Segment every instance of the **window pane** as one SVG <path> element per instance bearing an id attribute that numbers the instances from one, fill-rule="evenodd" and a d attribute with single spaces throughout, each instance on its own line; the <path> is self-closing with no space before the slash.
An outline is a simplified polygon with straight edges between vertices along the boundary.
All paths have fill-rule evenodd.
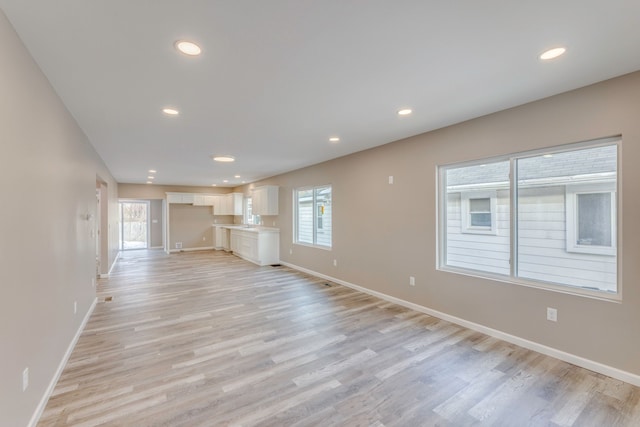
<path id="1" fill-rule="evenodd" d="M 446 168 L 444 175 L 444 183 L 446 187 L 446 206 L 445 265 L 505 275 L 510 275 L 510 223 L 509 160 L 489 164 Z M 489 234 L 478 234 L 470 232 L 467 227 L 492 228 L 491 198 L 483 196 L 464 198 L 463 194 L 490 192 L 495 195 L 495 224 L 496 230 Z"/>
<path id="2" fill-rule="evenodd" d="M 490 203 L 490 199 L 488 198 L 484 198 L 480 199 L 469 199 L 470 208 L 470 212 L 474 213 L 483 212 L 489 212 L 489 214 L 491 210 Z"/>
<path id="3" fill-rule="evenodd" d="M 585 245 L 611 245 L 612 241 L 611 205 L 611 194 L 580 194 L 573 196 L 566 191 L 577 183 L 583 188 L 611 185 L 615 188 L 617 169 L 617 145 L 589 148 L 519 159 L 516 164 L 518 181 L 517 186 L 518 201 L 517 220 L 518 237 L 517 248 L 517 276 L 524 278 L 571 286 L 615 292 L 617 288 L 616 269 L 616 255 L 570 251 L 567 237 L 575 227 L 575 239 Z M 575 196 L 575 206 L 571 201 Z M 577 224 L 572 224 L 574 217 Z"/>
<path id="4" fill-rule="evenodd" d="M 471 213 L 470 218 L 470 220 L 471 226 L 486 227 L 491 227 L 491 213 Z"/>
<path id="5" fill-rule="evenodd" d="M 330 247 L 332 243 L 331 234 L 332 234 L 331 219 L 331 187 L 322 187 L 315 189 L 316 207 L 315 205 L 316 219 L 316 244 Z"/>
<path id="6" fill-rule="evenodd" d="M 254 224 L 254 217 L 252 213 L 252 198 L 250 197 L 245 199 L 245 224 Z"/>
<path id="7" fill-rule="evenodd" d="M 298 190 L 297 193 L 297 242 L 313 244 L 313 220 L 314 216 L 313 211 L 313 189 L 307 190 Z"/>
<path id="8" fill-rule="evenodd" d="M 612 243 L 611 229 L 611 193 L 596 193 L 592 194 L 577 194 L 578 224 L 578 229 L 577 244 L 584 245 L 605 246 L 610 247 Z"/>

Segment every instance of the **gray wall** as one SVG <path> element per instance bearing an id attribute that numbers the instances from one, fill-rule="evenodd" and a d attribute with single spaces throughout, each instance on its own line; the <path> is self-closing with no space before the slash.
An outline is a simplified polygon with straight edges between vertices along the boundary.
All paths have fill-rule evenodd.
<path id="1" fill-rule="evenodd" d="M 640 224 L 637 219 L 640 208 L 640 108 L 640 71 L 632 74 L 515 108 L 268 179 L 253 185 L 273 184 L 280 186 L 279 216 L 274 220 L 281 229 L 281 260 L 448 314 L 635 374 L 640 376 L 640 340 L 637 335 L 640 322 L 640 263 Z M 436 166 L 610 136 L 619 135 L 623 137 L 620 171 L 620 252 L 622 302 L 617 303 L 456 274 L 437 270 Z M 295 187 L 333 184 L 333 249 L 329 251 L 292 244 L 292 192 Z M 558 323 L 546 321 L 546 307 L 558 308 Z M 416 277 L 416 287 L 407 286 L 409 275 Z M 388 175 L 396 177 L 393 185 L 388 184 Z M 249 185 L 235 190 L 248 191 Z"/>
<path id="2" fill-rule="evenodd" d="M 151 221 L 149 229 L 150 229 L 150 248 L 163 248 L 163 213 L 162 200 L 150 200 L 150 221 Z"/>
<path id="3" fill-rule="evenodd" d="M 108 198 L 108 264 L 112 265 L 117 253 L 117 186 L 111 175 L 21 42 L 4 15 L 0 12 L 0 141 L 0 180 L 4 185 L 0 225 L 0 285 L 3 296 L 0 301 L 0 426 L 26 426 L 34 413 L 85 316 L 95 299 L 95 290 L 92 283 L 96 273 L 95 261 L 96 251 L 95 231 L 97 227 L 96 181 L 106 182 Z M 22 372 L 27 366 L 30 371 L 30 384 L 26 391 L 22 392 Z M 77 315 L 72 309 L 77 301 Z"/>

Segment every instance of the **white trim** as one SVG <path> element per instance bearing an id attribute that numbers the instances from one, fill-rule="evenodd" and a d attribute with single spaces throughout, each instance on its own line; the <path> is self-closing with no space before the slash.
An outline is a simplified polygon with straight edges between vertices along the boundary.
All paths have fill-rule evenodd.
<path id="1" fill-rule="evenodd" d="M 194 251 L 211 250 L 215 250 L 215 247 L 211 246 L 207 247 L 203 247 L 189 248 L 176 249 L 172 249 L 168 252 L 172 253 L 187 252 Z"/>
<path id="2" fill-rule="evenodd" d="M 565 185 L 566 214 L 566 247 L 567 252 L 592 254 L 601 255 L 616 256 L 617 252 L 616 229 L 616 209 L 617 207 L 615 181 L 608 183 L 601 183 L 573 185 Z M 610 207 L 609 211 L 611 230 L 611 246 L 598 246 L 582 245 L 577 243 L 578 225 L 578 205 L 577 200 L 578 196 L 586 194 L 610 194 Z"/>
<path id="3" fill-rule="evenodd" d="M 546 355 L 572 364 L 640 387 L 640 375 L 635 374 L 554 348 L 472 322 L 467 320 L 438 311 L 379 292 L 375 291 L 326 275 L 286 262 L 281 262 L 281 264 L 299 271 L 346 286 L 353 289 L 379 298 L 450 322 L 464 327 Z"/>
<path id="4" fill-rule="evenodd" d="M 461 204 L 460 208 L 461 218 L 461 233 L 468 234 L 474 234 L 497 235 L 497 190 L 486 190 L 484 191 L 469 191 L 461 192 Z M 471 223 L 470 199 L 489 199 L 490 205 L 489 210 L 491 225 L 489 226 L 473 226 Z"/>
<path id="5" fill-rule="evenodd" d="M 110 267 L 109 272 L 106 274 L 102 274 L 101 273 L 100 278 L 108 278 L 115 266 L 120 256 L 120 251 L 118 251 L 114 260 L 111 266 Z"/>
<path id="6" fill-rule="evenodd" d="M 69 345 L 54 375 L 40 401 L 27 426 L 28 427 L 35 427 L 40 419 L 48 401 L 51 396 L 60 377 L 76 344 L 80 337 L 90 317 L 94 310 L 97 303 L 97 297 L 95 297 L 92 304 L 85 315 L 75 335 Z"/>

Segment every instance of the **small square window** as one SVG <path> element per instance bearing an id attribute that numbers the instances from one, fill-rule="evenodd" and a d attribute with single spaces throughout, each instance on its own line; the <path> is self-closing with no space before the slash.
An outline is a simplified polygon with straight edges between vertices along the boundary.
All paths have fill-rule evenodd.
<path id="1" fill-rule="evenodd" d="M 490 234 L 496 234 L 496 195 L 495 191 L 483 191 L 477 192 L 465 192 L 461 194 L 462 210 L 462 219 L 461 224 L 463 233 Z"/>
<path id="2" fill-rule="evenodd" d="M 616 255 L 615 204 L 615 184 L 600 183 L 591 185 L 586 184 L 566 186 L 567 220 L 567 251 L 572 252 L 598 254 L 603 255 Z"/>

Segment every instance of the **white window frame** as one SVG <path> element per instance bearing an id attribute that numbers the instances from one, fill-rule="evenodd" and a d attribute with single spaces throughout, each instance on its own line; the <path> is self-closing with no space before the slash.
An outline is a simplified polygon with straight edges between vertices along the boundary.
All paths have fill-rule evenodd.
<path id="1" fill-rule="evenodd" d="M 609 183 L 601 183 L 587 184 L 567 185 L 565 189 L 566 193 L 566 248 L 568 252 L 616 256 L 617 252 L 616 225 L 616 195 L 615 182 Z M 577 243 L 578 227 L 578 219 L 577 196 L 581 194 L 607 194 L 611 194 L 610 201 L 611 235 L 611 246 L 581 245 Z"/>
<path id="2" fill-rule="evenodd" d="M 329 188 L 331 192 L 331 200 L 333 200 L 333 189 L 331 184 L 327 184 L 323 185 L 301 187 L 293 189 L 293 231 L 294 229 L 293 238 L 293 243 L 299 245 L 306 246 L 328 250 L 332 250 L 333 238 L 331 235 L 331 244 L 330 246 L 319 244 L 317 236 L 317 225 L 318 216 L 316 210 L 316 194 L 317 190 L 322 189 Z M 312 243 L 298 241 L 299 204 L 298 197 L 299 192 L 308 191 L 312 189 Z M 331 220 L 333 223 L 333 214 Z M 330 230 L 334 230 L 332 226 Z"/>
<path id="3" fill-rule="evenodd" d="M 479 191 L 461 192 L 461 232 L 469 234 L 483 234 L 496 235 L 497 233 L 496 221 L 497 207 L 497 191 L 488 190 L 486 191 Z M 474 199 L 490 199 L 490 204 L 491 226 L 472 226 L 471 221 L 470 200 Z"/>
<path id="4" fill-rule="evenodd" d="M 260 225 L 260 215 L 255 215 L 250 212 L 249 206 L 253 207 L 253 202 L 252 197 L 245 197 L 243 200 L 243 223 L 247 225 Z"/>
<path id="5" fill-rule="evenodd" d="M 516 153 L 497 157 L 437 166 L 437 197 L 438 235 L 436 241 L 437 248 L 436 269 L 476 277 L 486 278 L 518 285 L 550 290 L 573 295 L 590 297 L 605 300 L 622 301 L 622 277 L 620 267 L 621 260 L 618 254 L 617 246 L 620 241 L 618 236 L 621 231 L 620 210 L 618 205 L 619 199 L 615 197 L 620 180 L 621 172 L 620 163 L 622 136 L 613 137 L 524 152 Z M 608 185 L 612 192 L 612 223 L 613 231 L 612 238 L 615 242 L 610 254 L 616 256 L 616 291 L 612 292 L 562 284 L 535 280 L 519 276 L 517 272 L 518 242 L 517 229 L 518 177 L 514 171 L 517 160 L 531 157 L 613 145 L 617 145 L 617 164 L 616 177 Z M 510 194 L 510 274 L 500 274 L 449 265 L 447 263 L 447 197 L 446 173 L 449 169 L 468 166 L 478 165 L 509 160 L 511 167 L 509 188 Z M 592 184 L 588 193 L 611 191 L 593 191 L 594 187 Z M 575 218 L 572 227 L 575 231 Z"/>

